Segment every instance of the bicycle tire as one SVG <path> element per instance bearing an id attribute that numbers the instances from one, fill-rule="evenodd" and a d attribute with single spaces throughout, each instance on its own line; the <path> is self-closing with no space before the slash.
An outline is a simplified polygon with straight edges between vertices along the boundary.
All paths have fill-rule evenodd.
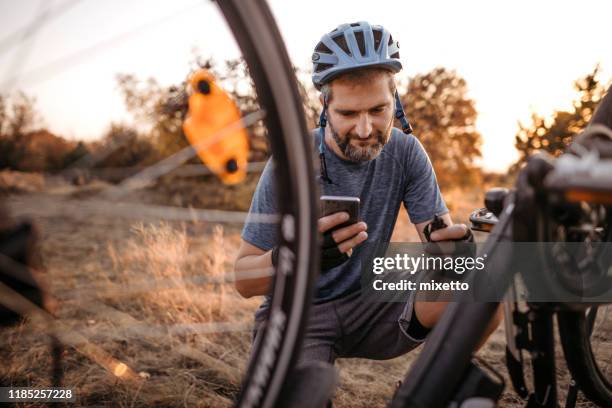
<path id="1" fill-rule="evenodd" d="M 590 400 L 601 406 L 612 406 L 612 385 L 601 371 L 594 355 L 590 339 L 591 331 L 586 309 L 582 311 L 564 311 L 557 314 L 559 333 L 563 350 L 568 367 L 579 387 Z M 601 124 L 611 127 L 612 115 L 612 87 L 610 87 L 589 124 Z M 609 234 L 608 241 L 612 238 L 612 230 Z"/>
<path id="2" fill-rule="evenodd" d="M 271 291 L 272 295 L 267 324 L 262 333 L 262 340 L 254 351 L 236 405 L 240 407 L 273 407 L 287 375 L 297 358 L 312 290 L 316 277 L 318 261 L 316 219 L 317 215 L 312 151 L 294 72 L 280 34 L 267 3 L 262 0 L 217 0 L 218 5 L 225 17 L 241 49 L 254 82 L 259 101 L 266 114 L 265 119 L 275 163 L 280 221 L 278 230 L 280 253 L 285 252 L 290 263 L 277 269 Z"/>
<path id="3" fill-rule="evenodd" d="M 612 385 L 601 371 L 594 354 L 590 340 L 591 336 L 588 319 L 585 311 L 565 311 L 557 314 L 558 327 L 563 350 L 568 367 L 579 387 L 590 400 L 602 406 L 612 406 Z M 611 87 L 606 94 L 589 125 L 600 123 L 610 127 L 612 103 L 612 96 Z"/>
<path id="4" fill-rule="evenodd" d="M 559 329 L 559 334 L 564 354 L 570 371 L 574 379 L 587 398 L 592 401 L 601 406 L 612 406 L 612 385 L 601 371 L 594 355 L 590 340 L 590 331 L 588 322 L 585 311 L 566 311 L 557 313 L 557 318 Z"/>
<path id="5" fill-rule="evenodd" d="M 587 317 L 587 308 L 581 308 L 581 310 L 562 310 L 557 313 L 559 335 L 565 358 L 570 372 L 573 378 L 588 399 L 601 406 L 612 406 L 612 385 L 601 371 L 591 345 L 591 329 Z M 542 221 L 536 225 L 536 231 L 539 241 L 550 242 L 556 226 L 554 222 L 543 217 L 538 217 Z M 538 278 L 546 280 L 543 287 L 553 287 L 558 286 L 555 281 L 561 278 L 551 278 L 553 269 L 544 262 L 542 267 L 552 273 L 544 273 Z M 608 220 L 604 226 L 604 230 L 609 232 L 604 234 L 603 241 L 610 242 L 612 238 L 609 223 L 609 215 Z M 526 280 L 530 278 L 523 275 Z M 547 259 L 544 255 L 541 259 Z M 596 283 L 601 287 L 601 283 Z"/>

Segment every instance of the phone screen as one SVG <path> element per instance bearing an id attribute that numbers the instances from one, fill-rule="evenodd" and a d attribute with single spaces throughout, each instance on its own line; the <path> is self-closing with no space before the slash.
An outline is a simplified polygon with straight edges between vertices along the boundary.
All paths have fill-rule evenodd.
<path id="1" fill-rule="evenodd" d="M 325 216 L 340 212 L 347 212 L 349 215 L 349 220 L 333 228 L 334 229 L 342 228 L 349 225 L 359 222 L 359 214 L 360 200 L 358 197 L 342 196 L 321 196 L 320 200 L 321 210 L 321 216 Z"/>

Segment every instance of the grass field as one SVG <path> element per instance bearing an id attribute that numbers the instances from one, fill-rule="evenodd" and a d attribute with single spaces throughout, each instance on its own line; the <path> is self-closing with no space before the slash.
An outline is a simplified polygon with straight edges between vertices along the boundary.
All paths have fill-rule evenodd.
<path id="1" fill-rule="evenodd" d="M 102 212 L 94 214 L 76 210 L 72 203 L 78 191 L 58 189 L 4 197 L 12 213 L 34 219 L 40 230 L 43 268 L 55 299 L 61 337 L 69 343 L 64 351 L 64 385 L 75 388 L 79 405 L 134 407 L 145 406 L 230 406 L 238 390 L 250 349 L 252 314 L 262 299 L 242 299 L 230 283 L 223 283 L 231 274 L 235 254 L 240 242 L 240 225 L 221 226 L 199 222 L 176 222 L 152 220 L 135 213 L 130 217 L 119 217 Z M 418 349 L 406 355 L 389 361 L 339 360 L 341 381 L 334 398 L 335 407 L 380 407 L 388 403 L 397 381 L 401 379 L 418 353 Z M 18 326 L 0 331 L 0 381 L 17 386 L 49 386 L 51 363 L 48 341 L 43 327 L 32 322 L 26 322 Z M 479 205 L 480 191 L 469 193 L 448 193 L 447 199 L 457 222 L 465 222 L 470 211 Z M 500 327 L 478 354 L 508 379 L 503 362 L 504 338 Z M 403 210 L 392 239 L 396 241 L 415 241 L 416 235 Z M 516 407 L 524 405 L 507 384 L 501 407 Z M 558 370 L 562 394 L 567 386 L 568 374 L 559 353 Z M 593 406 L 582 401 L 580 407 Z M 202 277 L 209 278 L 209 283 L 202 282 Z"/>

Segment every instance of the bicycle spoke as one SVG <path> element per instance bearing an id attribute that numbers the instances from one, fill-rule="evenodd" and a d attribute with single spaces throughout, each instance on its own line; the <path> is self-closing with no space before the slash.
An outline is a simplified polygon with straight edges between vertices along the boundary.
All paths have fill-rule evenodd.
<path id="1" fill-rule="evenodd" d="M 99 178 L 103 180 L 110 178 L 130 177 L 143 170 L 142 167 L 113 167 L 89 168 L 82 166 L 71 166 L 70 168 L 61 172 L 58 176 L 71 179 L 77 175 L 84 175 L 87 177 Z M 214 173 L 206 167 L 200 164 L 183 164 L 167 174 L 172 176 L 183 177 L 192 177 L 213 175 Z M 251 162 L 247 164 L 246 173 L 261 173 L 266 165 L 265 161 L 260 162 Z"/>
<path id="2" fill-rule="evenodd" d="M 107 217 L 122 217 L 136 219 L 166 220 L 170 221 L 232 223 L 244 224 L 244 222 L 265 223 L 275 224 L 279 222 L 279 216 L 275 214 L 250 214 L 246 212 L 189 208 L 124 202 L 118 203 L 110 201 L 92 199 L 82 200 L 73 200 L 61 201 L 43 198 L 37 202 L 36 208 L 23 208 L 18 211 L 22 214 L 35 217 L 40 216 L 51 217 L 55 216 L 68 215 L 72 217 L 100 215 Z"/>
<path id="3" fill-rule="evenodd" d="M 63 323 L 7 286 L 0 282 L 0 304 L 21 315 L 28 316 L 44 325 L 47 329 L 47 334 L 57 338 L 62 343 L 74 347 L 77 351 L 96 363 L 117 377 L 128 380 L 140 380 L 137 374 L 129 367 L 124 363 L 112 357 L 111 355 L 89 341 L 77 332 L 69 330 Z"/>
<path id="4" fill-rule="evenodd" d="M 203 4 L 202 2 L 197 2 L 179 10 L 172 14 L 163 17 L 156 20 L 147 22 L 133 29 L 113 37 L 59 58 L 46 65 L 35 68 L 21 75 L 10 77 L 0 85 L 1 89 L 12 86 L 20 79 L 23 78 L 27 81 L 29 85 L 47 80 L 74 67 L 83 63 L 97 55 L 143 32 L 180 16 Z"/>
<path id="5" fill-rule="evenodd" d="M 20 334 L 20 341 L 28 340 L 45 339 L 49 336 L 55 337 L 62 343 L 74 348 L 115 375 L 116 367 L 121 364 L 97 346 L 92 342 L 100 342 L 133 340 L 146 341 L 165 338 L 175 338 L 193 335 L 205 335 L 229 333 L 242 333 L 252 331 L 253 323 L 250 318 L 244 321 L 236 321 L 193 323 L 184 323 L 161 325 L 153 325 L 136 319 L 129 314 L 103 304 L 92 305 L 83 310 L 96 313 L 97 319 L 108 318 L 114 327 L 95 327 L 75 328 L 66 321 L 54 317 L 30 302 L 13 292 L 5 291 L 6 287 L 0 284 L 0 292 L 4 296 L 0 304 L 9 307 L 19 313 L 26 314 L 32 318 L 32 323 L 37 328 L 31 333 Z M 131 373 L 119 375 L 126 378 L 133 377 Z"/>
<path id="6" fill-rule="evenodd" d="M 91 300 L 94 296 L 99 298 L 104 297 L 120 298 L 132 296 L 140 293 L 164 291 L 174 289 L 187 289 L 192 290 L 200 286 L 226 284 L 244 280 L 274 276 L 274 268 L 265 268 L 239 272 L 235 277 L 232 272 L 223 272 L 221 278 L 203 276 L 189 277 L 184 277 L 177 279 L 168 278 L 151 280 L 152 279 L 141 279 L 124 283 L 119 288 L 109 289 L 107 284 L 78 286 L 67 291 L 55 292 L 52 294 L 64 301 L 86 302 Z"/>
<path id="7" fill-rule="evenodd" d="M 68 0 L 58 6 L 54 7 L 49 7 L 44 10 L 44 15 L 38 16 L 28 24 L 1 39 L 0 42 L 0 53 L 9 48 L 16 46 L 21 42 L 36 34 L 45 25 L 50 23 L 54 19 L 60 16 L 71 8 L 81 0 Z"/>
<path id="8" fill-rule="evenodd" d="M 21 216 L 26 215 L 39 219 L 39 242 L 51 294 L 63 307 L 54 316 L 26 300 L 0 286 L 0 302 L 29 317 L 20 329 L 5 329 L 10 339 L 18 338 L 18 343 L 11 343 L 11 354 L 21 349 L 37 349 L 25 340 L 31 338 L 38 350 L 49 335 L 96 363 L 83 366 L 89 370 L 98 365 L 116 377 L 142 381 L 138 374 L 118 357 L 126 355 L 135 368 L 139 358 L 161 373 L 154 385 L 175 381 L 165 371 L 189 376 L 194 361 L 220 382 L 214 387 L 198 376 L 199 395 L 251 406 L 273 406 L 290 371 L 304 324 L 316 266 L 312 260 L 316 257 L 315 183 L 301 100 L 291 64 L 266 2 L 247 2 L 220 0 L 217 4 L 244 57 L 255 94 L 247 95 L 249 107 L 263 107 L 242 117 L 193 146 L 189 146 L 150 166 L 138 168 L 120 167 L 93 170 L 103 161 L 119 163 L 141 145 L 127 146 L 115 155 L 122 144 L 80 145 L 70 157 L 85 149 L 94 151 L 79 158 L 53 177 L 71 177 L 71 182 L 105 172 L 121 182 L 108 187 L 96 186 L 50 189 L 26 198 L 11 196 L 8 206 Z M 188 208 L 152 204 L 164 191 L 139 192 L 164 176 L 179 177 L 207 176 L 214 174 L 205 166 L 184 164 L 206 148 L 214 154 L 217 143 L 234 131 L 256 125 L 258 135 L 267 137 L 281 171 L 275 173 L 281 191 L 273 214 L 215 209 Z M 276 275 L 274 267 L 232 272 L 230 258 L 240 242 L 239 227 L 245 223 L 278 224 L 282 216 L 284 230 L 280 242 L 293 257 L 285 259 L 286 273 Z M 147 29 L 202 5 L 198 2 L 159 20 L 145 24 L 22 73 L 12 74 L 6 83 L 27 80 L 29 86 L 63 72 Z M 262 342 L 252 347 L 252 358 L 246 356 L 252 332 L 256 299 L 242 300 L 231 283 L 260 278 L 274 278 L 271 309 L 282 323 L 272 329 L 262 327 L 264 340 L 274 336 L 274 349 Z M 229 189 L 236 205 L 227 208 L 242 208 L 249 203 L 241 199 L 252 187 L 250 176 L 246 185 Z M 44 378 L 45 363 L 16 370 L 10 380 L 18 381 L 34 372 Z M 32 270 L 25 265 L 12 263 L 0 257 L 0 267 L 16 277 Z M 106 385 L 90 383 L 82 382 L 83 399 L 110 391 Z M 169 140 L 147 146 L 148 159 L 164 153 Z M 268 161 L 246 164 L 247 173 L 261 173 Z M 227 223 L 231 235 L 224 241 L 224 229 L 212 223 Z M 215 181 L 203 194 L 217 194 L 219 182 Z M 78 367 L 64 370 L 67 378 L 81 373 Z M 165 137 L 180 130 L 175 121 Z M 132 402 L 151 401 L 135 393 Z M 251 375 L 255 369 L 261 374 L 256 380 Z M 60 356 L 72 362 L 70 352 Z M 110 400 L 112 404 L 119 402 L 113 394 Z M 242 384 L 245 396 L 237 394 Z M 228 162 L 227 171 L 232 172 L 233 164 Z M 161 221 L 159 227 L 146 224 Z M 176 201 L 169 193 L 164 199 Z M 266 127 L 263 136 L 258 126 Z M 37 357 L 30 353 L 29 362 Z M 163 356 L 150 356 L 161 351 Z"/>

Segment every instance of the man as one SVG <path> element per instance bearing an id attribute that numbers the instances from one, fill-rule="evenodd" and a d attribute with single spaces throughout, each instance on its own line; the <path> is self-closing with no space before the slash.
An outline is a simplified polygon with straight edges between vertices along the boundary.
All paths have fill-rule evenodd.
<path id="1" fill-rule="evenodd" d="M 399 59 L 399 45 L 383 27 L 361 22 L 354 24 L 344 24 L 322 37 L 313 54 L 313 82 L 320 91 L 323 108 L 321 127 L 314 132 L 315 146 L 319 146 L 322 173 L 319 181 L 322 195 L 359 197 L 361 222 L 329 232 L 349 218 L 347 213 L 337 213 L 318 219 L 318 230 L 331 241 L 333 251 L 322 251 L 322 267 L 300 358 L 301 362 L 320 360 L 332 363 L 338 357 L 358 357 L 376 359 L 394 358 L 411 350 L 422 343 L 443 312 L 446 302 L 416 302 L 413 295 L 404 303 L 365 303 L 360 300 L 360 276 L 364 242 L 389 242 L 402 202 L 422 240 L 426 241 L 425 230 L 435 217 L 441 217 L 447 227 L 432 232 L 429 238 L 433 241 L 468 239 L 470 232 L 464 224 L 453 224 L 439 190 L 433 168 L 421 144 L 410 132 L 410 126 L 404 116 L 392 76 L 403 68 Z M 248 223 L 243 229 L 241 245 L 235 265 L 236 272 L 273 266 L 276 255 L 275 227 L 268 224 Z M 250 211 L 257 213 L 274 213 L 275 193 L 270 160 L 264 170 L 253 198 Z M 245 297 L 268 294 L 271 282 L 270 277 L 236 281 L 236 289 Z M 268 303 L 267 298 L 255 315 L 255 333 L 264 325 Z M 499 324 L 499 315 L 490 325 L 483 341 Z M 400 119 L 405 133 L 393 127 L 394 117 Z"/>

